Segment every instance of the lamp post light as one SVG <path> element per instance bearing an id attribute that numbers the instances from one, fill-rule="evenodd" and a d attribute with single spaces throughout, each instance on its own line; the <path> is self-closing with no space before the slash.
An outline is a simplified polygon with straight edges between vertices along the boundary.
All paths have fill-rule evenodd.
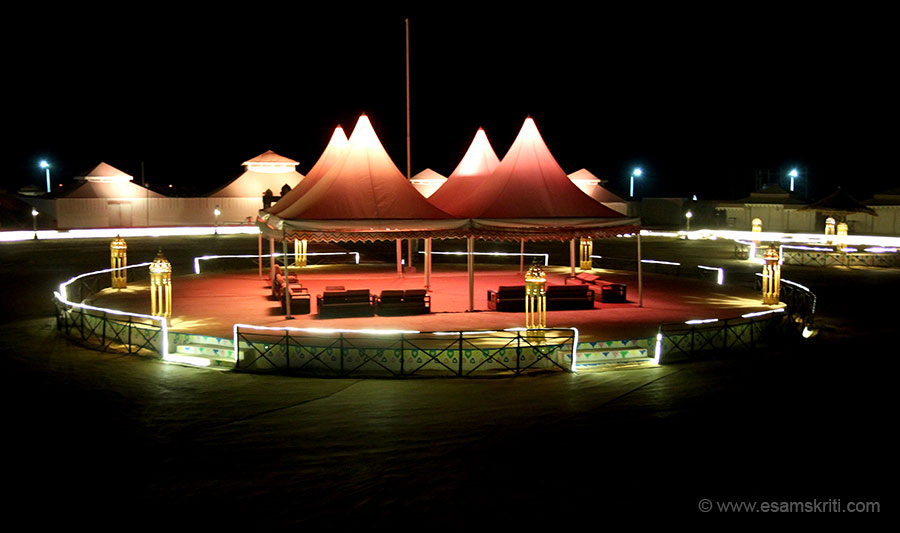
<path id="1" fill-rule="evenodd" d="M 632 173 L 630 177 L 630 192 L 629 196 L 634 198 L 634 178 L 636 177 L 640 177 L 642 174 L 642 170 L 639 168 L 635 168 Z"/>
<path id="2" fill-rule="evenodd" d="M 33 223 L 34 239 L 38 239 L 37 234 L 36 219 L 39 213 L 36 209 L 37 208 L 33 208 L 31 212 L 33 219 Z"/>
<path id="3" fill-rule="evenodd" d="M 795 178 L 798 178 L 799 174 L 796 168 L 794 168 L 789 172 L 790 182 L 790 192 L 794 192 L 795 186 Z"/>
<path id="4" fill-rule="evenodd" d="M 45 169 L 46 175 L 46 187 L 48 194 L 51 190 L 50 181 L 50 164 L 46 160 L 42 160 L 39 165 L 41 169 Z"/>
<path id="5" fill-rule="evenodd" d="M 685 214 L 686 222 L 686 229 L 689 233 L 690 229 L 690 224 L 692 217 L 693 216 L 692 211 L 688 210 Z"/>
<path id="6" fill-rule="evenodd" d="M 221 212 L 218 205 L 217 204 L 214 210 L 215 222 L 215 227 L 214 231 L 217 236 L 218 233 L 218 218 L 221 213 Z"/>

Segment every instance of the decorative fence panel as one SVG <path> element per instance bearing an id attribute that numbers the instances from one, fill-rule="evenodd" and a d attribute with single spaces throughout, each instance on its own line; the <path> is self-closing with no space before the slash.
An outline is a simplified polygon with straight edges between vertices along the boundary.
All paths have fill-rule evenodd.
<path id="1" fill-rule="evenodd" d="M 370 375 L 404 376 L 443 375 L 467 376 L 485 372 L 518 374 L 534 370 L 571 370 L 573 349 L 577 339 L 574 329 L 548 329 L 525 331 L 469 332 L 401 332 L 388 334 L 359 331 L 316 332 L 307 330 L 287 329 L 276 331 L 248 326 L 236 326 L 235 333 L 240 353 L 237 367 L 244 370 L 317 374 L 341 376 Z"/>

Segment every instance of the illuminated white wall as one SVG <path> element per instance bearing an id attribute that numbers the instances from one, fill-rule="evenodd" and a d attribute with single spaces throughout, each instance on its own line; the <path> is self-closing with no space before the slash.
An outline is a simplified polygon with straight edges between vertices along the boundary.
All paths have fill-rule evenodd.
<path id="1" fill-rule="evenodd" d="M 80 228 L 186 226 L 213 226 L 216 222 L 214 211 L 217 205 L 221 213 L 218 218 L 219 225 L 240 224 L 252 224 L 262 206 L 262 198 L 229 198 L 195 197 L 193 198 L 105 198 L 95 199 L 61 198 L 56 201 L 57 227 L 61 229 Z"/>

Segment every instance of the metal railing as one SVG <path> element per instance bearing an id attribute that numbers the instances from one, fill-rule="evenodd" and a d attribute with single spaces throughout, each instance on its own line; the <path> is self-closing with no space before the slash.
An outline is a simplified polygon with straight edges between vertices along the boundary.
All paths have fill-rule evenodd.
<path id="1" fill-rule="evenodd" d="M 161 351 L 163 330 L 162 326 L 133 315 L 118 315 L 105 310 L 87 309 L 82 307 L 68 306 L 58 303 L 57 308 L 57 328 L 67 336 L 100 351 L 113 351 L 118 353 L 160 355 Z"/>
<path id="2" fill-rule="evenodd" d="M 782 280 L 780 300 L 785 303 L 784 307 L 771 310 L 745 314 L 739 317 L 723 319 L 698 320 L 681 323 L 661 324 L 658 330 L 656 352 L 657 360 L 661 363 L 675 362 L 679 360 L 696 358 L 729 350 L 749 350 L 802 335 L 812 327 L 815 311 L 816 296 L 806 287 L 788 280 Z M 761 277 L 757 277 L 758 290 L 761 290 Z"/>
<path id="3" fill-rule="evenodd" d="M 571 371 L 579 334 L 575 328 L 555 328 L 528 330 L 434 332 L 359 330 L 325 330 L 294 328 L 274 328 L 237 324 L 234 328 L 235 345 L 239 346 L 236 367 L 240 369 L 340 376 L 369 375 L 406 376 L 440 375 L 469 376 L 476 372 L 487 372 L 519 374 L 536 370 L 556 370 Z"/>

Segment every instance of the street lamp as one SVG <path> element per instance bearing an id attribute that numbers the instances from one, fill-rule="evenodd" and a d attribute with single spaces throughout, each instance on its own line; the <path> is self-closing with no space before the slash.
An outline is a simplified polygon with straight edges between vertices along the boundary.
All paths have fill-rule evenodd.
<path id="1" fill-rule="evenodd" d="M 214 210 L 215 220 L 215 234 L 218 234 L 218 218 L 221 213 L 221 212 L 218 205 L 217 204 Z"/>
<path id="2" fill-rule="evenodd" d="M 788 175 L 789 175 L 790 179 L 790 192 L 794 192 L 794 181 L 799 175 L 797 169 L 795 168 L 790 171 Z"/>
<path id="3" fill-rule="evenodd" d="M 639 168 L 635 168 L 632 173 L 630 179 L 630 192 L 629 196 L 634 198 L 634 178 L 636 177 L 640 177 L 642 174 L 642 170 Z"/>
<path id="4" fill-rule="evenodd" d="M 687 231 L 690 231 L 690 224 L 692 216 L 693 216 L 692 211 L 688 210 L 685 214 L 687 227 L 686 228 Z"/>
<path id="5" fill-rule="evenodd" d="M 50 164 L 46 160 L 42 160 L 39 164 L 40 168 L 45 169 L 46 173 L 46 187 L 48 194 L 51 190 L 50 183 Z"/>
<path id="6" fill-rule="evenodd" d="M 33 219 L 33 223 L 34 239 L 37 239 L 37 235 L 36 230 L 37 232 L 36 223 L 36 217 L 37 217 L 39 213 L 36 209 L 37 208 L 33 208 L 31 212 Z"/>

